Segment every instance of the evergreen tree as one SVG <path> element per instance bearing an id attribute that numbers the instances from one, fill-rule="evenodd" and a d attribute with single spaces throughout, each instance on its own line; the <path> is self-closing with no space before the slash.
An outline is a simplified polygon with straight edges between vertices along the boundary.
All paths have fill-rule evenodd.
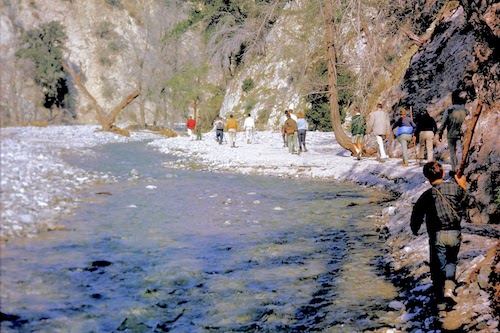
<path id="1" fill-rule="evenodd" d="M 68 94 L 68 90 L 65 78 L 66 74 L 62 66 L 62 59 L 63 53 L 62 49 L 67 38 L 63 27 L 60 22 L 53 21 L 37 28 L 25 32 L 21 39 L 21 47 L 16 54 L 18 57 L 27 59 L 33 62 L 35 69 L 34 81 L 41 89 L 45 96 L 44 106 L 51 109 L 54 105 L 58 107 L 63 107 L 66 95 Z"/>

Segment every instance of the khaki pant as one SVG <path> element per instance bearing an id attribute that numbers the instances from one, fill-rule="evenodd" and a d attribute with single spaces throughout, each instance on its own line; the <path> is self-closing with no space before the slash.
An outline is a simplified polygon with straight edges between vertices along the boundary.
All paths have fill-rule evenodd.
<path id="1" fill-rule="evenodd" d="M 433 145 L 434 133 L 431 131 L 421 131 L 419 135 L 419 142 L 418 146 L 419 156 L 418 154 L 419 159 L 423 159 L 424 157 L 424 144 L 427 151 L 427 162 L 432 161 L 434 160 L 433 155 Z"/>

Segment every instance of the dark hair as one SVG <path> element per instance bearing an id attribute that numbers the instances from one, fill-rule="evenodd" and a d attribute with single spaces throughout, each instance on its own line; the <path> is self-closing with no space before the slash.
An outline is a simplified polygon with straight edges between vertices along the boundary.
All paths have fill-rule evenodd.
<path id="1" fill-rule="evenodd" d="M 248 117 L 251 117 L 251 114 L 248 114 Z"/>
<path id="2" fill-rule="evenodd" d="M 466 93 L 459 89 L 458 89 L 454 91 L 453 90 L 451 97 L 452 103 L 455 104 L 465 104 L 466 100 L 465 98 L 461 96 L 462 93 Z"/>
<path id="3" fill-rule="evenodd" d="M 441 164 L 435 161 L 431 161 L 431 162 L 426 163 L 423 168 L 423 173 L 426 178 L 432 183 L 436 180 L 443 178 L 443 168 Z"/>

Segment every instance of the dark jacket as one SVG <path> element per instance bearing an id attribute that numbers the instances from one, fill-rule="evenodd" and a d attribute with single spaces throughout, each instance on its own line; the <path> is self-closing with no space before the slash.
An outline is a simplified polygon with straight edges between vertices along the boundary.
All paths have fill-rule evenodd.
<path id="1" fill-rule="evenodd" d="M 434 235 L 437 231 L 446 230 L 461 230 L 460 222 L 465 212 L 465 208 L 467 193 L 459 185 L 454 182 L 445 181 L 434 185 L 423 193 L 417 201 L 413 208 L 411 218 L 411 230 L 416 236 L 425 218 L 427 231 L 430 236 Z M 445 201 L 437 191 L 440 191 L 446 200 Z"/>
<path id="2" fill-rule="evenodd" d="M 443 115 L 441 127 L 439 131 L 439 137 L 442 138 L 445 128 L 447 131 L 447 138 L 452 139 L 461 139 L 462 135 L 462 131 L 461 126 L 467 115 L 467 112 L 464 105 L 453 105 L 446 109 Z"/>

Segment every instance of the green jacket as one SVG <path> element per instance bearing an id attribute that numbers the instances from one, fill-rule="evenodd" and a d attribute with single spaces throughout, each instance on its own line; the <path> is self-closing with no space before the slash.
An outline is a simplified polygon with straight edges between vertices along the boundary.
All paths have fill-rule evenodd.
<path id="1" fill-rule="evenodd" d="M 351 132 L 353 136 L 356 135 L 365 135 L 366 133 L 366 122 L 364 118 L 359 114 L 352 116 L 351 128 Z"/>
<path id="2" fill-rule="evenodd" d="M 439 137 L 442 138 L 445 128 L 447 131 L 447 138 L 452 139 L 461 139 L 463 133 L 461 128 L 462 124 L 466 117 L 467 113 L 464 105 L 453 105 L 446 109 L 443 115 L 442 122 L 439 132 Z"/>

